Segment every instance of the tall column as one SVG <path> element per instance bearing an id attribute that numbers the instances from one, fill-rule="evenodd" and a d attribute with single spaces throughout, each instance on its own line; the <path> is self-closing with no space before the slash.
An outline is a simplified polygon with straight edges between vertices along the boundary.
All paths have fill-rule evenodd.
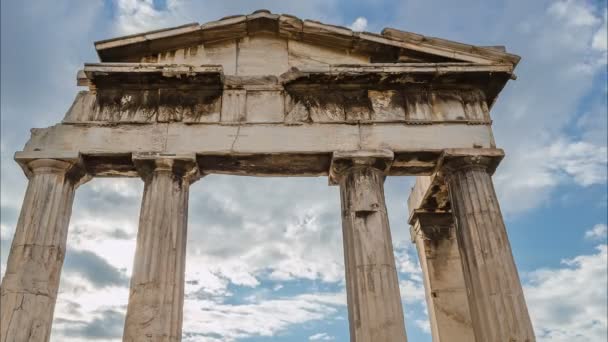
<path id="1" fill-rule="evenodd" d="M 1 284 L 0 313 L 0 342 L 22 341 L 35 342 L 45 342 L 50 340 L 51 327 L 66 247 L 68 227 L 76 188 L 84 178 L 77 157 L 64 160 L 47 159 L 21 160 L 17 156 L 29 178 L 29 182 L 8 259 L 6 272 Z"/>
<path id="2" fill-rule="evenodd" d="M 377 153 L 356 152 L 352 153 L 334 153 L 330 181 L 340 184 L 344 249 L 346 273 L 346 284 L 351 342 L 374 342 L 381 341 L 406 342 L 404 319 L 387 211 L 385 203 L 383 185 L 385 178 L 385 172 L 393 158 L 392 151 Z"/>
<path id="3" fill-rule="evenodd" d="M 516 342 L 536 341 L 525 301 L 523 292 L 490 174 L 494 160 L 488 156 L 468 156 L 446 157 L 442 167 L 448 186 L 455 221 L 458 242 L 461 254 L 465 283 L 468 290 L 468 299 L 476 341 L 501 342 L 505 341 Z"/>
<path id="4" fill-rule="evenodd" d="M 147 154 L 134 156 L 133 160 L 145 183 L 140 216 L 136 250 L 124 331 L 123 341 L 180 341 L 182 333 L 186 245 L 189 185 L 199 177 L 195 156 L 162 156 Z"/>
<path id="5" fill-rule="evenodd" d="M 433 342 L 448 342 L 452 341 L 465 342 L 471 342 L 475 341 L 462 269 L 461 260 L 453 222 L 452 214 L 448 212 L 429 212 L 422 210 L 415 210 L 410 221 L 412 228 L 412 237 L 416 245 L 424 278 L 426 298 Z"/>

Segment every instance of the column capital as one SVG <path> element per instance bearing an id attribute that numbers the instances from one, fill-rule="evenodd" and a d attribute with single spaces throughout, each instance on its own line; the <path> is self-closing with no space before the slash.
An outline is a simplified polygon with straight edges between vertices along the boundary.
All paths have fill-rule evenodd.
<path id="1" fill-rule="evenodd" d="M 81 155 L 77 152 L 55 152 L 51 153 L 44 151 L 17 151 L 14 156 L 14 160 L 20 165 L 28 179 L 39 174 L 64 174 L 76 185 L 80 185 L 88 181 L 92 178 L 87 172 Z"/>
<path id="2" fill-rule="evenodd" d="M 476 148 L 472 149 L 448 149 L 444 150 L 437 164 L 436 171 L 441 173 L 448 177 L 453 173 L 460 170 L 473 169 L 481 169 L 491 174 L 493 174 L 501 160 L 504 158 L 504 151 L 501 149 L 481 149 Z"/>
<path id="3" fill-rule="evenodd" d="M 440 240 L 443 238 L 449 237 L 451 228 L 453 227 L 453 220 L 452 213 L 447 211 L 429 211 L 421 209 L 418 209 L 413 211 L 409 219 L 411 237 L 413 242 L 415 241 L 415 237 L 419 235 L 425 239 L 432 240 Z"/>
<path id="4" fill-rule="evenodd" d="M 390 150 L 359 150 L 355 151 L 337 151 L 333 152 L 329 173 L 329 185 L 335 185 L 339 184 L 340 180 L 349 170 L 366 167 L 376 169 L 385 174 L 387 174 L 391 166 L 394 159 L 394 153 Z"/>
<path id="5" fill-rule="evenodd" d="M 143 153 L 133 153 L 132 160 L 140 176 L 144 180 L 153 174 L 159 172 L 168 172 L 177 178 L 188 180 L 191 184 L 202 177 L 197 161 L 194 153 L 178 154 L 173 154 L 149 152 L 145 152 Z"/>

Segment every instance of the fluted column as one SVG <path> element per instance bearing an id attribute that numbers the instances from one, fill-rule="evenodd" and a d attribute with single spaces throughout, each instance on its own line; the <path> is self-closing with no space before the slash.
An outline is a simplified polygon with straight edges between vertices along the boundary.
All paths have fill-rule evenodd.
<path id="1" fill-rule="evenodd" d="M 428 312 L 433 338 L 433 342 L 475 342 L 462 268 L 460 254 L 456 237 L 452 215 L 448 212 L 429 212 L 422 210 L 415 210 L 410 221 L 412 228 L 412 237 L 416 245 L 423 274 Z"/>
<path id="2" fill-rule="evenodd" d="M 392 160 L 392 151 L 387 153 L 374 153 L 356 152 L 351 154 L 345 153 L 334 153 L 331 176 L 332 181 L 340 185 L 344 250 L 346 273 L 346 284 L 351 342 L 374 342 L 381 341 L 406 342 L 404 319 L 387 211 L 384 196 L 385 171 Z"/>
<path id="3" fill-rule="evenodd" d="M 29 181 L 8 259 L 6 272 L 1 284 L 0 311 L 1 315 L 0 326 L 0 342 L 26 341 L 31 342 L 45 342 L 50 340 L 51 327 L 66 247 L 68 226 L 76 187 L 84 177 L 77 158 L 62 160 L 48 159 L 20 160 L 28 176 Z"/>
<path id="4" fill-rule="evenodd" d="M 464 277 L 468 292 L 468 299 L 476 340 L 487 342 L 517 342 L 536 341 L 525 301 L 523 292 L 492 181 L 490 171 L 494 162 L 493 158 L 482 156 L 458 156 L 445 159 L 442 171 L 446 178 L 456 225 L 457 237 L 462 259 Z"/>
<path id="5" fill-rule="evenodd" d="M 133 159 L 145 183 L 140 218 L 133 272 L 130 285 L 130 293 L 124 330 L 123 341 L 180 341 L 182 333 L 186 245 L 189 185 L 199 177 L 194 156 L 162 156 L 148 155 L 134 155 Z"/>

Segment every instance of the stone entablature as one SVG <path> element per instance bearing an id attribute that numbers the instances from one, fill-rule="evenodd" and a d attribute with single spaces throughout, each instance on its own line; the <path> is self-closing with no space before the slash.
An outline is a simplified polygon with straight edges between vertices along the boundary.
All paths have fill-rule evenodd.
<path id="1" fill-rule="evenodd" d="M 236 76 L 224 75 L 222 66 L 205 66 L 110 63 L 86 66 L 78 81 L 89 86 L 90 90 L 80 92 L 64 119 L 63 123 L 139 123 L 170 122 L 199 123 L 276 123 L 295 124 L 318 123 L 350 123 L 397 122 L 417 124 L 448 123 L 491 124 L 485 90 L 495 87 L 496 80 L 488 81 L 479 76 L 491 72 L 508 79 L 513 66 L 504 65 L 480 66 L 447 64 L 433 66 L 410 64 L 330 66 L 332 67 L 289 71 L 280 76 Z M 451 84 L 464 75 L 469 75 L 468 84 L 460 81 L 457 85 Z"/>

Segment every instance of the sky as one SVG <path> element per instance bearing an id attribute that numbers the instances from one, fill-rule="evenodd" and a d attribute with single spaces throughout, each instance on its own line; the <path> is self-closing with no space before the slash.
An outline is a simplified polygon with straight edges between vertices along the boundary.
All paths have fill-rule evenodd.
<path id="1" fill-rule="evenodd" d="M 231 14 L 247 14 L 262 8 L 374 33 L 388 27 L 479 45 L 503 45 L 523 58 L 516 70 L 518 78 L 507 85 L 491 112 L 496 142 L 508 154 L 493 176 L 538 341 L 606 341 L 608 328 L 607 221 L 607 2 L 586 0 L 485 1 L 393 0 L 350 1 L 342 0 L 274 1 L 247 0 L 231 1 L 146 0 L 30 1 L 7 0 L 1 2 L 1 170 L 0 260 L 2 275 L 28 180 L 12 159 L 14 152 L 22 149 L 32 127 L 47 127 L 60 121 L 77 93 L 76 73 L 85 62 L 97 62 L 93 41 L 192 22 L 205 23 Z M 348 341 L 348 329 L 338 188 L 327 186 L 327 178 L 261 178 L 209 175 L 192 185 L 190 195 L 183 341 L 227 342 L 279 341 Z M 143 183 L 134 179 L 95 179 L 78 188 L 69 229 L 67 250 L 53 324 L 51 341 L 121 341 Z M 409 341 L 431 342 L 422 280 L 415 249 L 409 238 L 406 201 L 414 178 L 391 177 L 384 183 Z"/>

